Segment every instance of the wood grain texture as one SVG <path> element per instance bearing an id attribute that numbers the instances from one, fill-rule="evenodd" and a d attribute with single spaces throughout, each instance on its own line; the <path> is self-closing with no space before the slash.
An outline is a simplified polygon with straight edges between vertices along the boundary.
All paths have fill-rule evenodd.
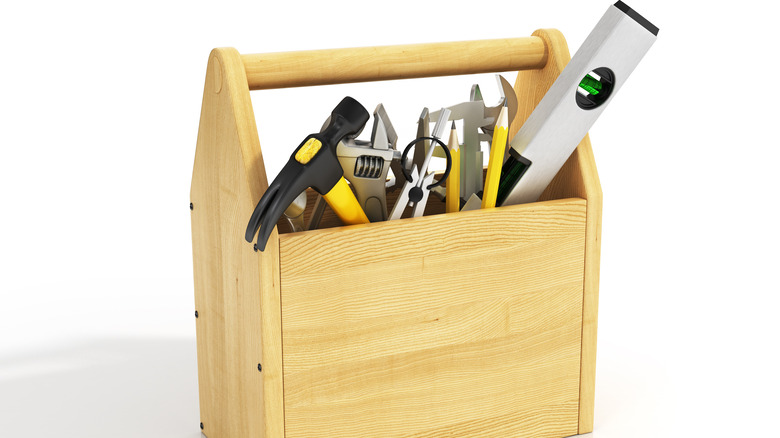
<path id="1" fill-rule="evenodd" d="M 318 229 L 334 228 L 343 226 L 343 223 L 326 202 L 325 210 L 319 225 Z M 430 196 L 425 209 L 425 216 L 445 213 L 446 207 L 445 203 L 435 196 Z M 303 214 L 306 221 L 311 216 L 318 194 L 311 189 L 307 189 L 307 203 Z M 280 234 L 286 234 L 292 232 L 289 222 L 283 217 L 277 222 L 277 228 Z M 391 209 L 400 194 L 401 190 L 395 190 L 386 192 L 387 204 Z M 411 216 L 412 208 L 407 208 L 402 217 L 407 218 Z M 440 176 L 435 176 L 436 179 Z"/>
<path id="2" fill-rule="evenodd" d="M 541 197 L 544 202 L 444 215 L 444 203 L 431 198 L 424 218 L 333 228 L 340 224 L 330 210 L 325 213 L 322 230 L 281 235 L 275 230 L 264 253 L 255 253 L 242 238 L 246 220 L 268 185 L 248 88 L 267 88 L 537 68 L 541 70 L 521 71 L 515 86 L 520 108 L 509 135 L 514 135 L 569 60 L 568 48 L 560 32 L 540 29 L 532 38 L 242 56 L 232 49 L 215 49 L 209 60 L 191 193 L 193 242 L 201 415 L 207 437 L 386 437 L 517 436 L 562 437 L 592 431 L 601 210 L 601 189 L 587 136 Z M 355 57 L 365 56 L 372 62 L 354 66 Z M 474 65 L 477 54 L 487 62 Z"/>
<path id="3" fill-rule="evenodd" d="M 583 174 L 583 180 L 588 199 L 588 209 L 586 225 L 586 244 L 584 282 L 582 347 L 581 372 L 579 434 L 592 433 L 594 421 L 598 313 L 600 270 L 602 214 L 602 191 L 589 138 L 586 137 L 580 151 L 580 168 Z"/>
<path id="4" fill-rule="evenodd" d="M 598 309 L 599 287 L 602 208 L 602 192 L 596 168 L 590 141 L 586 135 L 575 152 L 542 195 L 540 199 L 557 199 L 561 197 L 574 196 L 587 199 L 587 210 L 585 256 L 585 269 L 583 281 L 583 321 L 581 370 L 579 435 L 592 432 L 594 416 Z"/>
<path id="5" fill-rule="evenodd" d="M 562 437 L 577 434 L 586 201 L 572 199 L 321 230 L 279 236 L 283 303 L 283 331 L 286 437 L 509 436 Z"/>
<path id="6" fill-rule="evenodd" d="M 597 333 L 598 295 L 600 260 L 602 193 L 589 136 L 587 134 L 541 196 L 539 201 L 575 197 L 587 200 L 587 213 L 585 255 L 585 270 L 583 280 L 583 323 L 580 398 L 579 435 L 593 431 L 594 404 L 595 400 L 595 376 Z M 519 72 L 515 87 L 519 102 L 520 109 L 510 132 L 510 139 L 517 132 L 569 61 L 570 55 L 566 41 L 559 31 L 551 29 L 541 29 L 532 34 L 544 40 L 549 54 L 546 66 L 539 70 Z"/>
<path id="7" fill-rule="evenodd" d="M 518 110 L 514 119 L 511 124 L 508 137 L 511 141 L 546 93 L 570 59 L 567 42 L 559 30 L 553 29 L 542 29 L 535 31 L 532 35 L 541 39 L 544 43 L 547 55 L 545 64 L 538 69 L 519 70 L 514 87 L 518 102 Z"/>
<path id="8" fill-rule="evenodd" d="M 251 90 L 372 81 L 520 70 L 540 68 L 546 63 L 546 53 L 543 41 L 535 37 L 518 38 L 372 47 L 242 55 Z"/>
<path id="9" fill-rule="evenodd" d="M 580 434 L 591 433 L 593 429 L 595 398 L 595 382 L 598 309 L 600 262 L 602 193 L 589 136 L 586 135 L 578 147 L 541 196 L 539 200 L 557 199 L 568 197 L 576 197 L 587 199 L 587 210 L 585 260 L 585 272 L 583 281 L 583 322 L 580 403 Z"/>
<path id="10" fill-rule="evenodd" d="M 195 302 L 199 315 L 196 320 L 201 417 L 206 435 L 212 438 L 245 437 L 275 438 L 283 436 L 281 352 L 274 354 L 274 348 L 281 349 L 279 324 L 280 308 L 273 303 L 274 290 L 278 298 L 278 250 L 256 254 L 243 238 L 246 221 L 267 184 L 253 112 L 240 55 L 233 49 L 214 49 L 209 59 L 191 188 Z M 278 248 L 276 236 L 272 236 L 272 248 Z M 258 372 L 258 363 L 264 363 L 264 373 Z"/>

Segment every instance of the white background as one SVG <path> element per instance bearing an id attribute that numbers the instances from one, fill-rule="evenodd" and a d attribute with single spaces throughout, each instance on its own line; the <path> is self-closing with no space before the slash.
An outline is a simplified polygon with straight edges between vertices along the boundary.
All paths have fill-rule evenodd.
<path id="1" fill-rule="evenodd" d="M 75 1 L 5 3 L 0 12 L 0 270 L 0 435 L 11 437 L 199 437 L 189 208 L 189 188 L 207 57 L 212 47 L 232 46 L 245 53 L 528 36 L 536 28 L 555 27 L 564 33 L 573 54 L 609 5 L 610 1 L 374 2 L 171 2 L 140 0 L 128 3 Z M 595 437 L 724 437 L 779 436 L 778 323 L 778 158 L 777 20 L 773 2 L 693 2 L 633 0 L 628 4 L 661 28 L 658 41 L 590 132 L 604 193 Z M 316 129 L 342 95 L 351 94 L 370 108 L 383 101 L 402 139 L 410 139 L 420 107 L 450 105 L 467 99 L 470 85 L 479 82 L 488 103 L 499 97 L 491 75 L 256 92 L 252 96 L 267 168 L 273 177 L 303 135 Z"/>

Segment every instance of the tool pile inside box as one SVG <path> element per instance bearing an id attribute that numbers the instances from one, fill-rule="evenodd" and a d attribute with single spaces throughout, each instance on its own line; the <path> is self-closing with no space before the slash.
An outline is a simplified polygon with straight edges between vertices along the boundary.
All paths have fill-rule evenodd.
<path id="1" fill-rule="evenodd" d="M 447 212 L 495 206 L 497 183 L 505 147 L 509 124 L 517 111 L 517 101 L 511 85 L 501 75 L 496 75 L 502 97 L 496 106 L 489 107 L 484 104 L 478 84 L 473 86 L 470 100 L 432 113 L 424 107 L 417 123 L 418 136 L 401 151 L 397 147 L 398 136 L 383 105 L 379 104 L 374 111 L 371 141 L 356 140 L 368 122 L 369 116 L 365 108 L 353 98 L 345 97 L 332 112 L 319 133 L 309 135 L 293 152 L 288 163 L 273 182 L 255 210 L 245 236 L 250 242 L 259 228 L 261 233 L 257 248 L 262 250 L 272 227 L 283 213 L 293 232 L 317 229 L 327 202 L 344 224 L 375 222 L 402 218 L 407 206 L 411 207 L 410 218 L 423 216 L 430 193 L 447 204 Z M 486 184 L 488 196 L 483 196 L 483 156 L 479 143 L 492 140 L 494 144 Z M 303 218 L 307 200 L 304 190 L 310 187 L 320 193 L 308 221 Z M 446 166 L 442 174 L 430 170 L 432 160 L 435 155 L 446 159 Z M 455 123 L 461 120 L 466 131 L 463 144 L 459 143 Z M 393 207 L 388 206 L 387 193 L 398 191 L 398 196 Z M 449 127 L 449 140 L 445 145 L 443 138 Z M 430 131 L 432 117 L 436 123 Z"/>
<path id="2" fill-rule="evenodd" d="M 509 128 L 517 112 L 517 98 L 512 86 L 501 75 L 496 75 L 501 96 L 497 106 L 486 107 L 478 85 L 472 86 L 470 100 L 432 112 L 424 108 L 418 120 L 417 136 L 401 152 L 397 148 L 398 136 L 383 105 L 375 107 L 371 141 L 355 140 L 369 120 L 369 112 L 358 102 L 347 95 L 334 109 L 319 132 L 308 135 L 293 152 L 288 162 L 257 204 L 246 229 L 245 238 L 249 243 L 260 230 L 255 249 L 262 251 L 274 227 L 284 214 L 294 232 L 318 228 L 326 202 L 345 225 L 400 219 L 408 206 L 412 209 L 409 217 L 422 217 L 431 194 L 445 202 L 448 213 L 536 201 L 655 40 L 658 29 L 619 0 L 603 17 L 508 146 L 507 139 Z M 306 198 L 304 191 L 313 188 L 319 195 L 307 226 L 303 226 Z M 446 168 L 440 176 L 429 168 L 434 155 L 446 158 Z M 491 145 L 486 173 L 483 168 L 482 142 Z M 387 191 L 400 190 L 392 210 L 387 204 Z M 462 121 L 464 143 L 458 141 L 455 121 Z M 448 127 L 450 131 L 447 144 L 442 140 Z"/>

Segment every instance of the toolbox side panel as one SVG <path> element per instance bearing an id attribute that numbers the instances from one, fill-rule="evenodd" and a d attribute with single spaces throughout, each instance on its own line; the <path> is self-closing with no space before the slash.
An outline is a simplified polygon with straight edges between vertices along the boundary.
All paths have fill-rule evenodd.
<path id="1" fill-rule="evenodd" d="M 233 49 L 215 49 L 209 57 L 191 189 L 191 204 L 198 367 L 201 425 L 204 434 L 210 438 L 282 438 L 283 431 L 280 330 L 278 300 L 278 247 L 275 233 L 266 252 L 257 254 L 243 238 L 246 222 L 267 184 L 244 71 L 238 52 Z"/>
<path id="2" fill-rule="evenodd" d="M 542 195 L 541 200 L 571 197 L 579 197 L 587 199 L 587 209 L 584 276 L 583 281 L 583 315 L 581 369 L 579 434 L 592 433 L 594 415 L 598 312 L 602 210 L 602 192 L 589 137 L 587 134 L 575 151 Z"/>
<path id="3" fill-rule="evenodd" d="M 285 398 L 285 429 L 287 437 L 373 437 L 518 436 L 563 437 L 577 434 L 578 428 L 586 201 L 578 198 L 283 235 L 280 240 Z"/>
<path id="4" fill-rule="evenodd" d="M 600 259 L 602 200 L 602 192 L 589 135 L 585 135 L 576 149 L 540 197 L 540 201 L 573 197 L 587 199 L 587 214 L 584 276 L 583 281 L 583 320 L 580 395 L 579 435 L 593 431 L 594 406 L 595 402 L 595 380 Z M 513 138 L 566 66 L 571 58 L 567 43 L 560 31 L 553 29 L 540 29 L 532 34 L 544 40 L 548 55 L 547 61 L 543 69 L 519 71 L 516 79 L 515 92 L 518 98 L 518 114 L 510 129 L 509 138 Z"/>
<path id="5" fill-rule="evenodd" d="M 583 281 L 582 322 L 582 356 L 580 374 L 580 405 L 579 434 L 589 433 L 593 431 L 593 417 L 595 401 L 596 377 L 596 335 L 598 323 L 599 285 L 599 275 L 601 255 L 601 220 L 602 198 L 601 186 L 589 134 L 585 136 L 539 199 L 541 201 L 576 197 L 588 200 L 585 234 L 585 269 Z M 542 70 L 526 70 L 518 73 L 515 91 L 519 96 L 530 96 L 521 106 L 525 108 L 521 117 L 517 117 L 514 127 L 517 131 L 542 98 L 571 58 L 566 40 L 559 31 L 552 29 L 543 29 L 535 31 L 533 36 L 540 36 L 544 41 L 550 54 L 547 64 Z"/>

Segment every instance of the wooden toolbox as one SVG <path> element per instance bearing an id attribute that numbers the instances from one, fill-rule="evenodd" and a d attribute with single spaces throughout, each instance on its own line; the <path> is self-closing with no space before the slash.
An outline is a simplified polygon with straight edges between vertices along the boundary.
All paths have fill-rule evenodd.
<path id="1" fill-rule="evenodd" d="M 432 437 L 565 437 L 592 431 L 593 415 L 602 195 L 589 139 L 585 138 L 537 203 L 441 215 L 444 205 L 431 196 L 428 217 L 337 227 L 335 218 L 324 219 L 327 228 L 292 234 L 277 226 L 264 252 L 256 252 L 243 238 L 248 219 L 268 184 L 249 91 L 259 89 L 519 70 L 515 87 L 520 109 L 508 137 L 513 137 L 571 57 L 565 39 L 557 30 L 541 30 L 525 38 L 241 56 L 235 49 L 214 49 L 209 58 L 191 190 L 192 224 L 201 427 L 208 438 Z"/>

